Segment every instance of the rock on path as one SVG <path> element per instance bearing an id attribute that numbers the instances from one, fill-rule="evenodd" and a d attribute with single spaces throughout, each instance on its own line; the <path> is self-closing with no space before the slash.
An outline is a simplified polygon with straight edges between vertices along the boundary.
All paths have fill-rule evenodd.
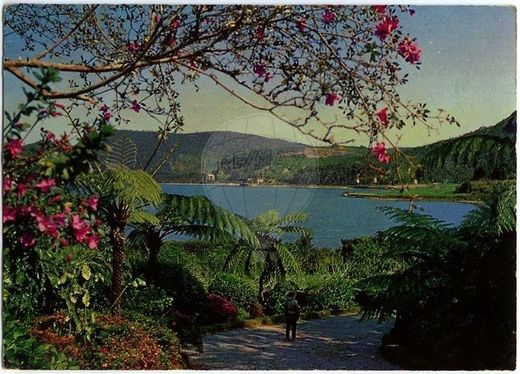
<path id="1" fill-rule="evenodd" d="M 204 354 L 190 357 L 190 362 L 194 369 L 239 370 L 282 370 L 286 369 L 301 370 L 311 369 L 332 370 L 399 370 L 399 366 L 384 360 L 378 351 L 382 336 L 385 332 L 391 328 L 391 323 L 380 325 L 371 321 L 359 322 L 359 317 L 345 316 L 338 316 L 329 318 L 307 321 L 300 321 L 298 325 L 296 341 L 285 342 L 285 327 L 280 325 L 234 330 L 204 337 Z"/>

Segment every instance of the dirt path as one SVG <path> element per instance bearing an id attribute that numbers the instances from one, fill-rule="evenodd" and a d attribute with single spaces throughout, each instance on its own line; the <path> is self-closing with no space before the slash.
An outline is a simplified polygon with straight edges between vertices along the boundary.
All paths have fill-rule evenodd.
<path id="1" fill-rule="evenodd" d="M 307 369 L 338 370 L 397 370 L 401 368 L 383 359 L 378 351 L 382 335 L 392 326 L 388 324 L 379 325 L 374 322 L 359 322 L 359 318 L 350 316 L 339 316 L 323 319 L 299 322 L 296 341 L 285 342 L 285 328 L 279 325 L 267 326 L 251 329 L 239 329 L 204 337 L 204 354 L 190 357 L 194 369 L 243 370 L 282 370 L 286 369 L 303 370 Z"/>

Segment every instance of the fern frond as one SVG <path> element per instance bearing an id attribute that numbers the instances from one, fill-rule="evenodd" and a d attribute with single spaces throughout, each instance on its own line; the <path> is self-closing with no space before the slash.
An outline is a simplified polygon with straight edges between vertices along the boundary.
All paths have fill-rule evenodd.
<path id="1" fill-rule="evenodd" d="M 110 169 L 120 169 L 124 168 L 131 169 L 135 168 L 136 164 L 137 156 L 137 146 L 130 138 L 126 136 L 118 135 L 117 138 L 108 146 L 110 147 L 106 154 L 104 162 L 105 166 Z"/>

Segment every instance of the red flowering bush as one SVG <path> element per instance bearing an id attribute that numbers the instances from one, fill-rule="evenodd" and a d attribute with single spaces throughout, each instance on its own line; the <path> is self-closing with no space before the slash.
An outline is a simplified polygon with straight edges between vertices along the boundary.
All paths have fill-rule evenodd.
<path id="1" fill-rule="evenodd" d="M 217 294 L 212 293 L 207 296 L 208 306 L 208 316 L 209 322 L 218 323 L 225 322 L 229 322 L 238 315 L 238 308 L 232 303 L 223 297 Z"/>
<path id="2" fill-rule="evenodd" d="M 67 322 L 74 324 L 78 331 L 82 329 L 81 315 L 85 314 L 90 304 L 91 291 L 95 284 L 107 279 L 108 264 L 102 250 L 106 228 L 96 216 L 98 196 L 84 196 L 80 192 L 69 189 L 75 176 L 88 170 L 91 161 L 96 160 L 96 151 L 102 149 L 104 140 L 113 130 L 101 117 L 93 127 L 86 125 L 76 128 L 79 138 L 76 144 L 72 144 L 69 134 L 65 133 L 59 138 L 52 132 L 42 130 L 42 139 L 29 147 L 23 141 L 35 126 L 59 110 L 67 110 L 63 105 L 45 100 L 39 94 L 27 93 L 27 102 L 21 105 L 19 114 L 7 115 L 8 123 L 4 128 L 3 203 L 4 310 L 22 320 L 28 320 L 39 314 L 50 314 L 57 310 L 67 309 Z M 47 69 L 39 75 L 43 89 L 50 89 L 49 84 L 60 80 L 55 72 Z M 34 112 L 38 115 L 31 126 L 22 121 L 31 119 Z"/>

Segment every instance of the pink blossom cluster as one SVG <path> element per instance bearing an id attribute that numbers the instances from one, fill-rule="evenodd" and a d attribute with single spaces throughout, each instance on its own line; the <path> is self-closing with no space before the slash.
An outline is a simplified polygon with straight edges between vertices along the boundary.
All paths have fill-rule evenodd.
<path id="1" fill-rule="evenodd" d="M 380 142 L 375 145 L 372 149 L 373 154 L 377 157 L 378 161 L 384 163 L 388 164 L 390 161 L 390 156 L 387 151 L 386 146 L 384 142 Z"/>
<path id="2" fill-rule="evenodd" d="M 336 93 L 330 92 L 332 93 L 327 93 L 325 96 L 325 105 L 332 106 L 334 106 L 336 102 L 340 100 L 342 98 Z"/>
<path id="3" fill-rule="evenodd" d="M 104 121 L 108 121 L 111 119 L 112 115 L 110 111 L 108 106 L 105 104 L 100 108 L 101 114 L 102 112 L 102 117 Z"/>
<path id="4" fill-rule="evenodd" d="M 256 75 L 264 79 L 265 82 L 269 82 L 269 81 L 272 77 L 271 73 L 266 70 L 266 66 L 264 63 L 260 63 L 255 66 L 254 71 Z"/>
<path id="5" fill-rule="evenodd" d="M 409 38 L 405 38 L 399 45 L 398 49 L 398 53 L 408 62 L 412 64 L 417 64 L 420 60 L 421 55 L 422 51 L 419 48 L 416 42 L 415 42 Z"/>
<path id="6" fill-rule="evenodd" d="M 72 202 L 66 202 L 63 204 L 59 204 L 62 196 L 58 194 L 48 199 L 47 207 L 38 207 L 30 203 L 13 206 L 4 203 L 3 208 L 3 224 L 16 224 L 25 226 L 24 231 L 21 235 L 19 241 L 23 248 L 28 248 L 33 247 L 37 242 L 36 232 L 40 235 L 49 237 L 60 243 L 62 247 L 72 244 L 66 238 L 71 236 L 79 244 L 85 244 L 91 249 L 97 248 L 100 237 L 95 229 L 101 222 L 94 219 L 94 223 L 91 224 L 92 219 L 88 213 L 97 211 L 98 197 L 92 196 L 81 202 L 77 213 L 71 210 Z M 45 181 L 45 189 L 39 191 L 46 194 L 50 193 L 50 186 L 54 186 L 54 179 Z M 13 189 L 12 182 L 8 178 L 4 178 L 4 186 L 9 185 L 9 189 L 4 189 L 4 195 Z M 49 213 L 51 207 L 56 213 Z M 41 182 L 35 185 L 37 189 Z"/>
<path id="7" fill-rule="evenodd" d="M 323 12 L 322 17 L 322 21 L 326 24 L 328 25 L 334 23 L 336 19 L 336 15 L 331 9 L 327 9 Z"/>
<path id="8" fill-rule="evenodd" d="M 385 126 L 388 125 L 388 108 L 386 107 L 380 110 L 381 111 L 376 112 L 376 116 L 377 116 L 380 123 Z"/>
<path id="9" fill-rule="evenodd" d="M 397 18 L 389 16 L 384 16 L 382 20 L 376 25 L 375 35 L 379 37 L 380 39 L 384 41 L 393 31 L 397 29 L 399 24 L 399 20 Z"/>

